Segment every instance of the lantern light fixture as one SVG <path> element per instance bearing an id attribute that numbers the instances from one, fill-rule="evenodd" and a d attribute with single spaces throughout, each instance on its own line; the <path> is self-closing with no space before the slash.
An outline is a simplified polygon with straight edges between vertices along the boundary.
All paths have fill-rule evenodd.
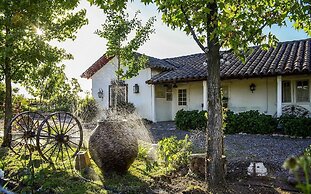
<path id="1" fill-rule="evenodd" d="M 136 83 L 133 87 L 133 93 L 139 93 L 139 85 L 137 84 Z"/>
<path id="2" fill-rule="evenodd" d="M 99 90 L 97 94 L 98 94 L 98 98 L 103 99 L 104 97 L 103 89 L 101 88 L 99 88 Z"/>
<path id="3" fill-rule="evenodd" d="M 251 92 L 253 93 L 256 89 L 256 86 L 253 82 L 249 87 Z"/>

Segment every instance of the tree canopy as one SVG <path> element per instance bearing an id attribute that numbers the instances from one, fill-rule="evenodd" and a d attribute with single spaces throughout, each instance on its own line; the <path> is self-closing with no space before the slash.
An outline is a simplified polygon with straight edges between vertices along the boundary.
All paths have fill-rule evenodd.
<path id="1" fill-rule="evenodd" d="M 131 19 L 128 13 L 123 10 L 116 11 L 112 10 L 106 10 L 107 19 L 102 26 L 102 30 L 97 30 L 96 33 L 101 37 L 107 39 L 107 52 L 104 54 L 109 57 L 116 56 L 118 57 L 118 69 L 116 73 L 123 78 L 127 79 L 137 75 L 139 70 L 144 67 L 147 62 L 147 58 L 143 55 L 139 55 L 135 52 L 149 39 L 149 35 L 154 32 L 153 25 L 155 18 L 153 17 L 148 20 L 144 26 L 141 20 L 138 19 L 139 12 L 136 12 L 135 16 Z"/>
<path id="2" fill-rule="evenodd" d="M 63 49 L 50 45 L 51 40 L 63 41 L 67 39 L 76 39 L 75 33 L 87 22 L 85 10 L 75 10 L 79 4 L 79 0 L 51 0 L 47 1 L 29 0 L 10 1 L 4 0 L 0 0 L 0 81 L 4 79 L 6 88 L 5 107 L 5 127 L 12 116 L 12 91 L 11 82 L 24 84 L 31 74 L 42 65 L 50 65 L 58 63 L 65 59 L 72 59 L 72 56 Z M 9 132 L 5 129 L 3 145 L 8 145 L 9 141 L 8 136 Z"/>
<path id="3" fill-rule="evenodd" d="M 71 11 L 76 8 L 78 4 L 78 0 L 69 1 L 63 0 L 40 1 L 30 0 L 10 1 L 2 0 L 0 3 L 0 56 L 0 77 L 3 81 L 5 66 L 5 60 L 10 60 L 11 76 L 13 82 L 22 82 L 26 79 L 28 74 L 33 72 L 36 67 L 42 64 L 49 64 L 58 63 L 65 59 L 72 59 L 71 55 L 66 53 L 65 50 L 50 45 L 49 41 L 54 40 L 63 41 L 69 38 L 74 40 L 75 36 L 75 32 L 85 24 L 88 22 L 85 18 L 86 11 L 82 10 L 75 12 Z M 44 34 L 37 33 L 40 29 Z"/>
<path id="4" fill-rule="evenodd" d="M 162 21 L 173 29 L 179 28 L 188 34 L 194 36 L 196 41 L 202 50 L 204 51 L 207 38 L 211 39 L 217 36 L 221 47 L 231 49 L 237 53 L 247 50 L 249 45 L 256 45 L 260 44 L 265 47 L 274 45 L 278 41 L 277 36 L 271 33 L 264 34 L 263 29 L 266 27 L 273 27 L 271 25 L 286 26 L 286 20 L 293 22 L 294 29 L 303 30 L 311 37 L 311 31 L 310 27 L 311 23 L 311 0 L 277 0 L 279 1 L 264 0 L 260 1 L 252 0 L 243 1 L 239 0 L 218 0 L 220 1 L 206 0 L 201 1 L 195 0 L 176 0 L 172 1 L 152 0 L 141 0 L 142 3 L 148 4 L 152 3 L 156 5 L 158 9 L 162 14 Z M 126 8 L 128 1 L 124 0 L 113 1 L 107 0 L 88 0 L 98 5 L 105 10 L 122 10 Z M 208 5 L 214 2 L 217 9 L 216 13 L 212 13 L 212 8 Z M 210 33 L 205 32 L 210 31 Z"/>
<path id="5" fill-rule="evenodd" d="M 80 85 L 77 80 L 78 79 L 73 78 L 69 80 L 64 72 L 65 66 L 63 65 L 59 66 L 55 64 L 46 65 L 48 64 L 43 64 L 38 67 L 30 74 L 27 77 L 27 82 L 24 82 L 23 85 L 30 94 L 38 99 L 42 103 L 46 104 L 50 109 L 55 110 L 71 111 L 75 108 L 78 98 L 79 92 L 82 92 Z"/>

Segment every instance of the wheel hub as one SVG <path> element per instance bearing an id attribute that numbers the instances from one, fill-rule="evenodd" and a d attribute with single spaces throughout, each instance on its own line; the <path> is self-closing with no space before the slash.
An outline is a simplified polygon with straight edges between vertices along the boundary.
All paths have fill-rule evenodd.
<path id="1" fill-rule="evenodd" d="M 34 138 L 36 134 L 35 133 L 34 131 L 30 130 L 26 131 L 24 134 L 24 138 L 29 139 L 30 138 Z"/>
<path id="2" fill-rule="evenodd" d="M 67 143 L 69 140 L 69 136 L 67 135 L 61 134 L 59 134 L 55 136 L 55 140 L 60 143 Z"/>

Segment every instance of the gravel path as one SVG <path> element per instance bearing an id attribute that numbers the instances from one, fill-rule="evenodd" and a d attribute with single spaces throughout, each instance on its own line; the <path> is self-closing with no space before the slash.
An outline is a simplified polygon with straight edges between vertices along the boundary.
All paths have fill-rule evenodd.
<path id="1" fill-rule="evenodd" d="M 288 157 L 292 156 L 296 156 L 302 153 L 304 149 L 311 145 L 311 139 L 293 138 L 268 135 L 239 134 L 238 134 L 232 135 L 225 135 L 224 141 L 225 147 L 225 151 L 227 158 L 228 164 L 234 164 L 242 162 L 249 165 L 249 162 L 263 162 L 273 170 L 271 171 L 275 171 L 274 176 L 284 175 L 285 171 L 282 167 L 283 163 Z M 205 135 L 201 132 L 193 133 L 188 132 L 179 130 L 174 130 L 174 126 L 173 123 L 164 123 L 169 126 L 168 130 L 163 127 L 152 126 L 150 131 L 156 143 L 157 142 L 164 137 L 175 136 L 179 139 L 183 139 L 187 133 L 197 149 L 199 146 L 199 150 L 204 150 Z"/>
<path id="2" fill-rule="evenodd" d="M 275 164 L 282 165 L 285 159 L 290 156 L 294 156 L 298 155 L 302 153 L 304 149 L 311 145 L 311 139 L 292 138 L 286 137 L 281 137 L 269 135 L 238 134 L 232 135 L 225 135 L 224 141 L 225 145 L 225 150 L 228 160 L 233 161 L 268 161 Z M 151 130 L 151 134 L 156 142 L 165 137 L 175 136 L 179 139 L 183 139 L 187 133 L 193 141 L 197 148 L 199 146 L 199 150 L 204 150 L 205 137 L 203 133 L 193 134 L 189 132 L 178 130 Z"/>
<path id="3" fill-rule="evenodd" d="M 282 165 L 285 159 L 291 156 L 296 156 L 302 153 L 304 149 L 308 147 L 311 143 L 311 139 L 303 139 L 297 138 L 281 137 L 266 135 L 253 135 L 249 134 L 245 135 L 237 134 L 235 135 L 226 135 L 225 140 L 225 146 L 228 156 L 226 156 L 232 160 L 240 160 L 263 161 L 268 161 L 275 164 Z"/>

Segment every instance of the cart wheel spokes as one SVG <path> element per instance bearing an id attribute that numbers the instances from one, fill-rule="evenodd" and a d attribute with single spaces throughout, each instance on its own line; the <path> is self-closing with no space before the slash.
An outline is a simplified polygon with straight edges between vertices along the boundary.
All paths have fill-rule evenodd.
<path id="1" fill-rule="evenodd" d="M 28 112 L 23 112 L 15 116 L 11 121 L 9 125 L 10 147 L 10 149 L 16 154 L 22 156 L 28 156 L 37 149 L 36 140 L 35 141 L 36 137 L 37 130 L 41 122 L 42 121 L 43 121 L 45 117 L 39 113 L 35 112 L 27 111 Z"/>
<path id="2" fill-rule="evenodd" d="M 57 112 L 50 115 L 43 121 L 39 127 L 36 139 L 37 145 L 39 145 L 39 153 L 44 160 L 48 161 L 53 164 L 61 162 L 64 163 L 71 160 L 77 154 L 81 147 L 83 140 L 83 136 L 82 127 L 78 119 L 69 113 L 61 112 Z"/>

